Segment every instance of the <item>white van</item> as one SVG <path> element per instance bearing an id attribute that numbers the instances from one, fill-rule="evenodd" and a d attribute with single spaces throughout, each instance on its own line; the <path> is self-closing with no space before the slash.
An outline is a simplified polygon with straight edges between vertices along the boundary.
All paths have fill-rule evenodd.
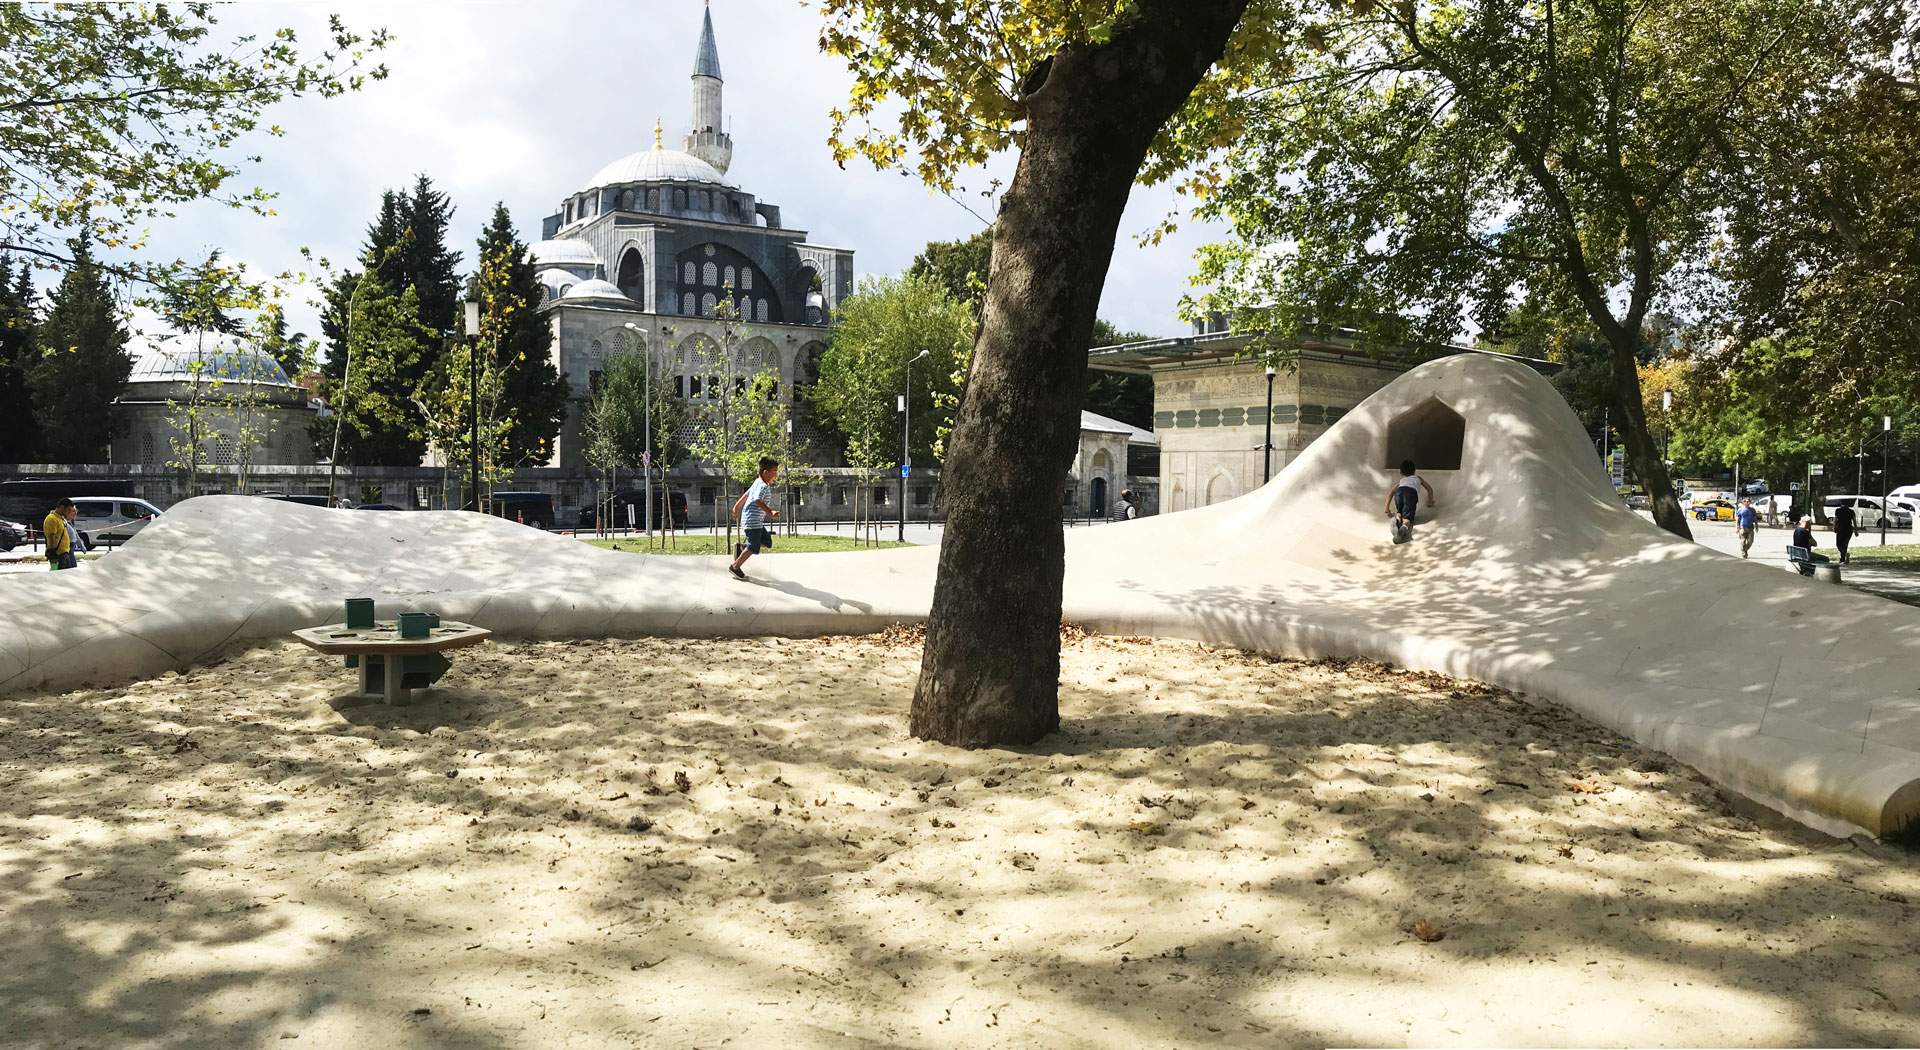
<path id="1" fill-rule="evenodd" d="M 123 543 L 143 528 L 148 521 L 162 513 L 156 506 L 142 499 L 127 497 L 78 496 L 72 498 L 78 512 L 75 527 L 85 534 L 92 545 L 116 546 Z"/>
<path id="2" fill-rule="evenodd" d="M 1870 528 L 1877 529 L 1881 527 L 1881 510 L 1882 502 L 1880 497 L 1854 494 L 1841 494 L 1824 497 L 1823 504 L 1827 516 L 1830 521 L 1833 513 L 1842 506 L 1852 506 L 1855 514 L 1855 527 L 1862 530 Z M 1914 515 L 1898 503 L 1890 500 L 1892 507 L 1887 516 L 1887 527 L 1893 529 L 1911 529 L 1914 521 Z"/>

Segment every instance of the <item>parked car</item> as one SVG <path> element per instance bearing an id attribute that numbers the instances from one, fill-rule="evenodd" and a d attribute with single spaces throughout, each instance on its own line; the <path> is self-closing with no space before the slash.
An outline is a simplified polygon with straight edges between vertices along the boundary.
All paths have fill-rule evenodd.
<path id="1" fill-rule="evenodd" d="M 358 505 L 352 509 L 367 511 L 401 511 L 405 508 L 386 503 L 367 503 Z"/>
<path id="2" fill-rule="evenodd" d="M 1730 521 L 1734 520 L 1735 506 L 1730 500 L 1714 498 L 1694 503 L 1689 507 L 1689 511 L 1695 519 L 1704 521 L 1709 520 Z"/>
<path id="3" fill-rule="evenodd" d="M 28 526 L 23 523 L 5 520 L 0 520 L 0 552 L 10 551 L 21 544 L 29 541 L 31 537 L 31 531 Z"/>
<path id="4" fill-rule="evenodd" d="M 554 528 L 554 509 L 552 497 L 549 493 L 534 491 L 519 492 L 496 492 L 492 494 L 491 511 L 494 515 L 542 529 Z"/>
<path id="5" fill-rule="evenodd" d="M 1854 509 L 1857 529 L 1881 528 L 1882 502 L 1880 497 L 1855 494 L 1828 495 L 1823 501 L 1826 515 L 1830 520 L 1833 513 L 1842 506 L 1850 506 Z M 1888 529 L 1911 529 L 1915 518 L 1913 512 L 1902 509 L 1897 503 L 1893 503 L 1886 515 Z"/>
<path id="6" fill-rule="evenodd" d="M 1920 485 L 1904 485 L 1892 489 L 1889 493 L 1889 497 L 1896 497 L 1915 502 L 1920 504 Z"/>
<path id="7" fill-rule="evenodd" d="M 89 546 L 118 546 L 134 536 L 151 520 L 162 513 L 158 508 L 143 499 L 112 496 L 71 496 L 78 512 L 75 525 L 87 539 Z"/>

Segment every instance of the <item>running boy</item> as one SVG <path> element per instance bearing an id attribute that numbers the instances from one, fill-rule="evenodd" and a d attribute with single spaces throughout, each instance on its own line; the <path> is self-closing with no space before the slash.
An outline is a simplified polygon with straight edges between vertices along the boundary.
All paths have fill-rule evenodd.
<path id="1" fill-rule="evenodd" d="M 741 522 L 747 541 L 737 550 L 735 559 L 728 568 L 731 574 L 741 580 L 749 579 L 741 568 L 748 558 L 773 545 L 771 533 L 766 527 L 766 522 L 780 515 L 769 503 L 772 493 L 771 485 L 778 475 L 779 461 L 770 457 L 762 457 L 759 462 L 760 468 L 759 476 L 733 505 L 732 516 Z"/>
<path id="2" fill-rule="evenodd" d="M 1424 489 L 1430 508 L 1436 505 L 1433 491 L 1430 485 L 1417 475 L 1414 461 L 1407 459 L 1400 464 L 1400 478 L 1387 495 L 1386 513 L 1395 518 L 1395 529 L 1397 534 L 1404 535 L 1410 531 L 1419 501 L 1420 490 Z"/>

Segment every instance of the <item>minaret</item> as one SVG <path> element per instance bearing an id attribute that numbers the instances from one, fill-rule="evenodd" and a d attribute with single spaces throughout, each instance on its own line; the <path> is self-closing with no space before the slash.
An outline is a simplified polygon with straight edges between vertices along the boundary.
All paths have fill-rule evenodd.
<path id="1" fill-rule="evenodd" d="M 722 93 L 723 83 L 709 6 L 703 16 L 703 25 L 692 78 L 693 88 L 693 113 L 692 128 L 686 138 L 686 152 L 708 163 L 724 175 L 730 164 L 732 144 L 722 122 Z"/>

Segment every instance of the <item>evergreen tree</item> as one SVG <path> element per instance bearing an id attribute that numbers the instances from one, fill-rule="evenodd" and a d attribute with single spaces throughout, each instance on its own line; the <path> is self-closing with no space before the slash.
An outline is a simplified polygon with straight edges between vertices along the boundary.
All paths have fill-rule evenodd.
<path id="1" fill-rule="evenodd" d="M 52 462 L 81 463 L 103 462 L 117 420 L 112 402 L 122 393 L 133 363 L 126 349 L 127 336 L 104 274 L 92 254 L 91 240 L 84 233 L 72 242 L 73 264 L 51 296 L 49 309 L 40 331 L 41 356 L 29 370 L 29 382 L 45 455 Z"/>
<path id="2" fill-rule="evenodd" d="M 361 277 L 358 271 L 345 271 L 334 276 L 324 290 L 320 319 L 324 357 L 316 366 L 328 382 L 337 383 L 342 380 L 347 353 L 348 321 L 349 304 Z"/>
<path id="3" fill-rule="evenodd" d="M 55 462 L 98 462 L 104 460 L 106 447 L 116 428 L 112 403 L 120 395 L 132 367 L 126 347 L 127 336 L 104 273 L 93 254 L 90 238 L 83 234 L 72 242 L 73 264 L 50 297 L 48 311 L 39 331 L 38 354 L 26 370 L 44 457 Z"/>
<path id="4" fill-rule="evenodd" d="M 418 300 L 421 323 L 435 333 L 454 329 L 460 305 L 459 253 L 449 250 L 445 241 L 454 210 L 447 195 L 434 189 L 430 177 L 420 173 L 411 192 L 399 195 L 398 215 L 403 233 L 394 261 L 400 276 L 397 288 L 412 287 Z"/>
<path id="5" fill-rule="evenodd" d="M 10 256 L 0 254 L 0 462 L 13 463 L 32 462 L 38 451 L 39 436 L 34 417 L 27 372 L 35 360 L 37 348 L 34 296 L 29 267 L 23 262 L 16 274 Z"/>
<path id="6" fill-rule="evenodd" d="M 315 344 L 304 332 L 289 332 L 284 310 L 277 302 L 265 308 L 256 323 L 256 330 L 262 350 L 270 355 L 290 380 L 297 382 L 300 375 L 314 367 L 313 353 Z"/>
<path id="7" fill-rule="evenodd" d="M 468 295 L 483 304 L 482 339 L 494 353 L 496 365 L 502 372 L 506 432 L 503 449 L 498 450 L 503 465 L 535 465 L 547 462 L 566 413 L 569 389 L 550 357 L 551 331 L 537 313 L 543 291 L 525 244 L 519 241 L 505 205 L 497 203 L 490 222 L 479 241 L 479 268 L 469 284 Z"/>

